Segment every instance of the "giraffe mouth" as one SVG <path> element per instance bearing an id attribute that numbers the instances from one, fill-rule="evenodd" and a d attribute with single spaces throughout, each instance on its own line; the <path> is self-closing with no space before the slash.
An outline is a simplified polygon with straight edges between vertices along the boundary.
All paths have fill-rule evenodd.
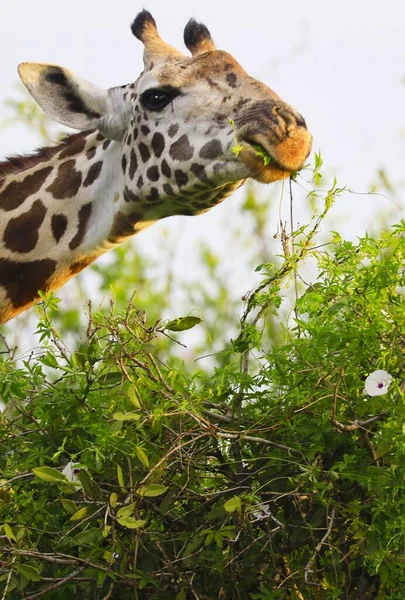
<path id="1" fill-rule="evenodd" d="M 241 145 L 240 158 L 249 168 L 252 172 L 252 178 L 262 183 L 269 183 L 289 177 L 294 170 L 283 165 L 274 157 L 274 153 L 270 153 L 269 150 L 255 140 L 245 138 L 240 141 Z"/>
<path id="2" fill-rule="evenodd" d="M 251 148 L 255 151 L 258 160 L 262 160 L 264 166 L 270 166 L 280 169 L 284 168 L 266 148 L 261 144 L 253 140 L 245 139 L 244 142 Z"/>

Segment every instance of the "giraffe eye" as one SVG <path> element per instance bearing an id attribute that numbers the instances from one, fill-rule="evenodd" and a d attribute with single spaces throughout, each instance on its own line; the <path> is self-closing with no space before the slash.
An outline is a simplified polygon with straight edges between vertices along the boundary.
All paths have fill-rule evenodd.
<path id="1" fill-rule="evenodd" d="M 141 95 L 140 100 L 143 107 L 152 111 L 160 111 L 170 104 L 174 98 L 180 94 L 179 90 L 173 89 L 160 89 L 156 88 L 147 90 Z"/>

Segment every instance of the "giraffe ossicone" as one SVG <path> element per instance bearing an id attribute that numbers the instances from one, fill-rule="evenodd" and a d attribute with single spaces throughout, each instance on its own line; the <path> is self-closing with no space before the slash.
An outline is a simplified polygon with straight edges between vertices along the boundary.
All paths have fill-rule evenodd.
<path id="1" fill-rule="evenodd" d="M 19 66 L 19 74 L 33 97 L 51 118 L 80 132 L 69 136 L 59 145 L 40 149 L 31 156 L 13 157 L 0 164 L 0 324 L 28 308 L 38 297 L 38 290 L 55 290 L 102 254 L 160 219 L 174 215 L 196 215 L 206 212 L 228 196 L 248 178 L 267 183 L 282 179 L 301 168 L 311 149 L 312 138 L 301 115 L 266 86 L 248 75 L 231 55 L 216 48 L 207 28 L 192 19 L 186 26 L 183 39 L 192 56 L 186 56 L 162 40 L 150 13 L 142 11 L 132 23 L 132 33 L 144 43 L 144 70 L 134 83 L 103 90 L 82 79 L 63 67 L 48 64 L 24 63 Z"/>

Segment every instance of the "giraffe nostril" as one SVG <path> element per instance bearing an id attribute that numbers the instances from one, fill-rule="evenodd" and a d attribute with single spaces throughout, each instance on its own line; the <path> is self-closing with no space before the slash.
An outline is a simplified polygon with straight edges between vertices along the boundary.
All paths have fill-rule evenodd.
<path id="1" fill-rule="evenodd" d="M 288 107 L 279 105 L 274 107 L 274 110 L 279 117 L 284 120 L 288 127 L 302 127 L 306 129 L 306 123 L 304 119 L 300 114 L 293 111 Z"/>
<path id="2" fill-rule="evenodd" d="M 301 115 L 297 113 L 296 116 L 296 121 L 298 126 L 306 129 L 307 127 L 305 119 Z"/>

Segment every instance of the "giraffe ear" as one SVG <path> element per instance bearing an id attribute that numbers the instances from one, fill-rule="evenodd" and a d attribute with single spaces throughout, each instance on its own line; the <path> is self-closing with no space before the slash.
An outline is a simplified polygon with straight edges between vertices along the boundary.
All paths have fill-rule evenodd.
<path id="1" fill-rule="evenodd" d="M 31 94 L 47 115 L 63 125 L 80 130 L 97 128 L 97 122 L 113 111 L 113 104 L 108 90 L 103 90 L 80 78 L 68 70 L 60 66 L 36 63 L 23 63 L 18 66 L 19 75 Z"/>

